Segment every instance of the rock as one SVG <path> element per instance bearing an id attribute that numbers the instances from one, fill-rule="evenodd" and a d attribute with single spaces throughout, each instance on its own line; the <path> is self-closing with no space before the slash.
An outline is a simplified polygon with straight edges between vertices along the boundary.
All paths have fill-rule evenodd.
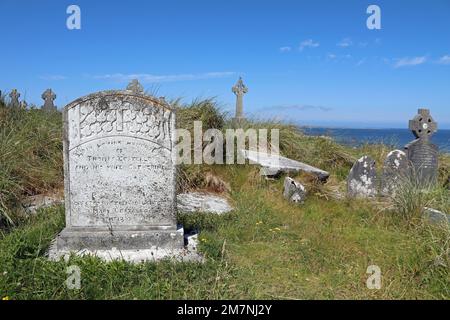
<path id="1" fill-rule="evenodd" d="M 396 191 L 402 182 L 408 175 L 408 161 L 406 153 L 400 150 L 394 150 L 388 154 L 384 163 L 382 181 L 382 189 L 381 193 L 385 196 L 394 195 Z"/>
<path id="2" fill-rule="evenodd" d="M 364 198 L 371 197 L 375 197 L 377 194 L 377 177 L 375 163 L 373 159 L 368 156 L 364 156 L 355 163 L 350 172 L 347 180 L 348 188 L 348 197 L 360 197 Z"/>
<path id="3" fill-rule="evenodd" d="M 435 224 L 439 224 L 446 223 L 450 224 L 450 214 L 447 214 L 437 210 L 430 208 L 424 208 L 424 215 L 425 217 L 430 223 Z"/>
<path id="4" fill-rule="evenodd" d="M 276 176 L 280 173 L 288 173 L 305 172 L 313 174 L 322 182 L 326 182 L 330 175 L 329 173 L 325 171 L 301 162 L 277 155 L 273 155 L 265 153 L 248 150 L 240 150 L 246 160 L 247 159 L 253 163 L 262 166 L 261 175 Z"/>
<path id="5" fill-rule="evenodd" d="M 307 192 L 305 187 L 300 183 L 289 177 L 285 177 L 283 196 L 288 200 L 291 202 L 298 203 L 302 203 L 306 200 Z"/>
<path id="6" fill-rule="evenodd" d="M 64 200 L 60 197 L 43 195 L 34 195 L 36 196 L 31 196 L 26 198 L 22 201 L 22 205 L 25 211 L 30 214 L 35 214 L 39 209 L 44 208 L 50 207 L 56 205 L 62 204 Z"/>
<path id="7" fill-rule="evenodd" d="M 232 206 L 229 204 L 227 199 L 216 195 L 202 192 L 191 192 L 189 193 L 183 193 L 177 195 L 177 203 L 178 211 L 186 213 L 199 212 L 204 212 L 218 214 L 223 214 L 229 212 L 233 210 Z"/>

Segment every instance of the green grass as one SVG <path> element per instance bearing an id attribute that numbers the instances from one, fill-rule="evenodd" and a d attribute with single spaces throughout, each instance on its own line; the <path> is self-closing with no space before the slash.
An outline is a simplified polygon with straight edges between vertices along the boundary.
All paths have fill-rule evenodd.
<path id="1" fill-rule="evenodd" d="M 253 181 L 254 170 L 246 166 L 238 169 L 223 168 L 248 178 L 241 184 L 235 183 L 231 196 L 237 207 L 235 211 L 222 217 L 203 214 L 178 216 L 186 227 L 200 228 L 200 246 L 207 259 L 205 264 L 160 262 L 134 265 L 123 262 L 105 263 L 95 258 L 73 258 L 68 262 L 49 262 L 44 255 L 51 241 L 64 226 L 64 209 L 57 207 L 44 210 L 21 226 L 4 235 L 0 243 L 0 294 L 15 299 L 222 299 L 230 298 L 253 299 L 450 299 L 449 250 L 450 235 L 448 229 L 420 223 L 413 226 L 406 224 L 403 218 L 389 213 L 377 213 L 375 208 L 363 201 L 327 201 L 311 196 L 304 206 L 295 206 L 281 199 L 281 182 Z M 377 265 L 382 269 L 383 282 L 381 291 L 366 289 L 366 270 L 369 265 Z M 64 283 L 67 278 L 66 267 L 75 264 L 82 269 L 82 290 L 68 290 Z"/>
<path id="2" fill-rule="evenodd" d="M 414 186 L 399 195 L 399 204 L 385 199 L 376 201 L 336 200 L 329 194 L 345 191 L 345 180 L 353 160 L 370 153 L 380 163 L 390 148 L 369 145 L 356 149 L 345 148 L 328 139 L 305 136 L 295 127 L 274 122 L 264 123 L 253 121 L 250 126 L 280 129 L 280 149 L 284 155 L 319 166 L 332 174 L 328 183 L 323 187 L 302 174 L 296 177 L 309 186 L 310 195 L 303 206 L 292 205 L 282 198 L 283 179 L 272 181 L 262 180 L 255 166 L 185 166 L 179 169 L 184 188 L 207 188 L 206 172 L 229 183 L 231 190 L 228 195 L 236 210 L 221 216 L 205 214 L 178 214 L 178 220 L 187 228 L 199 228 L 200 250 L 206 257 L 206 263 L 177 263 L 165 261 L 135 265 L 124 262 L 105 263 L 94 257 L 72 257 L 69 261 L 50 262 L 45 255 L 53 239 L 64 227 L 64 208 L 60 206 L 41 210 L 34 216 L 16 216 L 22 196 L 59 189 L 62 185 L 61 114 L 48 115 L 37 110 L 12 112 L 6 110 L 0 103 L 0 197 L 3 204 L 4 224 L 8 215 L 15 224 L 7 223 L 8 229 L 0 229 L 0 298 L 21 299 L 293 299 L 450 299 L 450 232 L 448 226 L 433 226 L 401 213 L 408 203 L 417 207 L 432 200 L 434 207 L 449 210 L 449 193 L 443 188 L 434 188 L 415 204 L 407 199 L 415 192 Z M 211 126 L 223 130 L 231 125 L 212 99 L 179 108 L 179 126 L 190 128 L 188 123 L 201 118 Z M 380 266 L 382 273 L 382 290 L 368 290 L 366 268 L 371 265 Z M 69 290 L 66 286 L 66 267 L 76 264 L 81 270 L 81 290 Z M 449 172 L 450 162 L 448 155 L 441 155 L 441 183 Z"/>

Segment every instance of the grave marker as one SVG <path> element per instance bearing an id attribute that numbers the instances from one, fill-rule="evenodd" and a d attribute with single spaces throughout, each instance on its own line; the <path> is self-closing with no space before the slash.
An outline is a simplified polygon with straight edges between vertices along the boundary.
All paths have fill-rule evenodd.
<path id="1" fill-rule="evenodd" d="M 153 97 L 144 95 L 141 90 L 125 91 L 106 91 L 86 96 L 71 103 L 64 108 L 64 151 L 66 227 L 57 238 L 57 249 L 62 251 L 87 249 L 92 250 L 106 250 L 115 248 L 120 250 L 160 248 L 165 249 L 183 249 L 183 234 L 176 231 L 175 205 L 175 160 L 174 145 L 175 115 L 170 106 Z M 139 88 L 138 84 L 134 83 L 132 88 Z"/>
<path id="2" fill-rule="evenodd" d="M 408 159 L 410 162 L 411 170 L 411 174 L 416 175 L 425 186 L 428 183 L 434 183 L 437 181 L 438 173 L 438 147 L 429 141 L 432 135 L 437 132 L 437 124 L 432 117 L 428 109 L 419 109 L 418 114 L 409 122 L 409 127 L 417 139 L 412 142 L 405 147 Z"/>

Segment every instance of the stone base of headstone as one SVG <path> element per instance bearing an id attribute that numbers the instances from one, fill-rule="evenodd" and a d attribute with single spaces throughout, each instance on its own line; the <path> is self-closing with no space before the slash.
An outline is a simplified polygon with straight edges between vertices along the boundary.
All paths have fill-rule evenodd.
<path id="1" fill-rule="evenodd" d="M 165 259 L 172 260 L 178 262 L 198 262 L 202 263 L 205 261 L 203 256 L 197 251 L 198 243 L 198 238 L 196 234 L 185 236 L 186 247 L 178 248 L 163 248 L 155 246 L 148 247 L 144 249 L 121 249 L 114 247 L 107 249 L 100 249 L 96 250 L 91 248 L 84 248 L 77 250 L 71 250 L 58 248 L 58 239 L 55 239 L 54 243 L 50 246 L 48 253 L 48 258 L 53 261 L 58 261 L 62 259 L 67 259 L 72 255 L 83 257 L 84 256 L 93 256 L 101 259 L 107 262 L 118 260 L 133 263 L 153 262 Z M 184 232 L 183 229 L 178 229 L 177 233 L 182 236 Z"/>
<path id="2" fill-rule="evenodd" d="M 65 228 L 57 237 L 56 242 L 58 250 L 66 251 L 69 250 L 81 250 L 87 248 L 94 250 L 106 250 L 114 248 L 121 250 L 134 249 L 147 249 L 153 247 L 170 250 L 177 249 L 182 249 L 184 245 L 183 234 L 175 230 L 114 230 L 79 228 Z"/>

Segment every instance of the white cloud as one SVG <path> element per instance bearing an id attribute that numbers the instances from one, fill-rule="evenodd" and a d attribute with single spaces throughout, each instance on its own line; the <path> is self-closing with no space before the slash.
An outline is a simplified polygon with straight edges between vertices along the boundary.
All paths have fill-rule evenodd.
<path id="1" fill-rule="evenodd" d="M 450 55 L 446 55 L 442 57 L 441 57 L 438 62 L 438 63 L 443 64 L 450 64 Z"/>
<path id="2" fill-rule="evenodd" d="M 330 52 L 327 56 L 327 58 L 333 60 L 331 59 L 336 59 L 337 57 L 335 54 L 331 53 Z"/>
<path id="3" fill-rule="evenodd" d="M 66 76 L 58 75 L 43 75 L 38 77 L 42 80 L 53 81 L 55 81 L 66 80 L 67 78 Z"/>
<path id="4" fill-rule="evenodd" d="M 411 58 L 407 57 L 397 60 L 397 61 L 394 66 L 396 68 L 411 66 L 415 66 L 420 65 L 426 62 L 427 60 L 428 59 L 424 56 L 420 57 L 415 57 Z"/>
<path id="5" fill-rule="evenodd" d="M 361 59 L 356 63 L 357 68 L 358 67 L 362 65 L 366 62 L 367 59 L 365 58 Z"/>
<path id="6" fill-rule="evenodd" d="M 203 80 L 207 79 L 222 78 L 232 76 L 236 74 L 235 72 L 208 72 L 210 73 L 190 74 L 182 74 L 166 75 L 140 74 L 124 74 L 120 73 L 90 76 L 95 79 L 111 80 L 119 82 L 127 82 L 132 80 L 137 79 L 143 83 L 150 83 L 169 82 L 182 81 Z"/>
<path id="7" fill-rule="evenodd" d="M 319 46 L 320 44 L 317 42 L 315 42 L 311 39 L 309 39 L 302 42 L 301 43 L 299 49 L 301 51 L 306 48 L 315 48 Z"/>
<path id="8" fill-rule="evenodd" d="M 281 47 L 279 48 L 280 52 L 284 53 L 289 52 L 293 49 L 289 46 L 283 46 L 285 47 Z"/>
<path id="9" fill-rule="evenodd" d="M 337 46 L 342 47 L 349 47 L 353 45 L 353 43 L 351 39 L 350 38 L 346 38 L 342 40 L 337 44 Z"/>

